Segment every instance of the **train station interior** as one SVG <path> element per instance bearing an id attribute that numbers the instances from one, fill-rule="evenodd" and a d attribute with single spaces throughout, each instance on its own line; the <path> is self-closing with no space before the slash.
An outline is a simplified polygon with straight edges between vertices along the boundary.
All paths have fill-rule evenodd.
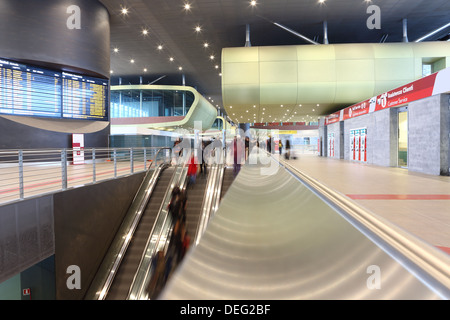
<path id="1" fill-rule="evenodd" d="M 257 301 L 296 300 L 448 300 L 450 296 L 450 6 L 449 0 L 254 0 L 60 0 L 56 1 L 4 0 L 0 2 L 0 300 L 134 300 L 255 301 L 255 309 L 242 305 L 214 311 L 218 314 L 269 314 Z M 181 315 L 203 311 L 183 308 L 173 311 Z"/>

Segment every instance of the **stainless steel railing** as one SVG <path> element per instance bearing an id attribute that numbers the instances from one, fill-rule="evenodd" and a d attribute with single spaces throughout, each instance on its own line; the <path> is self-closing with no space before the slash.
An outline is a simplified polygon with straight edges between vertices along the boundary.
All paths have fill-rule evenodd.
<path id="1" fill-rule="evenodd" d="M 197 246 L 208 224 L 210 218 L 214 215 L 217 210 L 219 205 L 225 165 L 223 160 L 225 155 L 225 150 L 222 149 L 217 151 L 218 152 L 217 159 L 218 159 L 217 163 L 213 164 L 208 174 L 208 179 L 203 200 L 200 218 L 199 221 L 194 240 L 194 244 Z"/>
<path id="2" fill-rule="evenodd" d="M 75 149 L 49 149 L 27 150 L 0 150 L 0 204 L 25 199 L 30 197 L 63 190 L 118 177 L 147 170 L 150 164 L 170 157 L 170 148 L 149 147 L 151 148 L 97 148 Z M 157 152 L 161 149 L 165 152 Z"/>
<path id="3" fill-rule="evenodd" d="M 186 188 L 188 165 L 186 160 L 185 162 L 180 164 L 175 168 L 175 172 L 171 180 L 167 189 L 148 239 L 135 275 L 126 300 L 145 300 L 149 299 L 147 289 L 149 283 L 153 274 L 154 270 L 152 270 L 152 262 L 157 252 L 161 250 L 166 251 L 175 222 L 169 212 L 168 208 L 171 198 L 172 191 L 176 185 L 182 189 Z M 185 159 L 190 159 L 190 151 L 189 153 Z"/>

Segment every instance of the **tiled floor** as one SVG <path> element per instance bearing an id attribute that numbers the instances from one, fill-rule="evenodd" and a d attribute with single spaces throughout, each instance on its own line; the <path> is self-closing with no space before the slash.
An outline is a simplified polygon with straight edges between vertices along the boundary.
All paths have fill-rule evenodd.
<path id="1" fill-rule="evenodd" d="M 302 155 L 299 159 L 288 162 L 306 174 L 333 189 L 349 197 L 372 212 L 385 218 L 418 237 L 450 254 L 450 177 L 434 176 L 411 172 L 406 169 L 375 166 L 347 161 L 310 155 Z"/>
<path id="2" fill-rule="evenodd" d="M 61 169 L 61 165 L 57 163 L 49 164 L 37 164 L 29 165 L 24 168 L 24 197 L 29 197 L 46 193 L 56 192 L 62 189 Z M 11 201 L 15 201 L 20 199 L 18 166 L 12 167 L 0 167 L 0 205 Z M 93 183 L 93 167 L 91 163 L 76 165 L 67 165 L 67 188 L 82 186 L 86 184 Z M 104 180 L 114 178 L 114 166 L 113 162 L 96 163 L 96 181 Z M 116 176 L 123 176 L 131 173 L 130 162 L 118 162 L 116 168 Z M 133 165 L 133 172 L 139 172 L 144 170 L 144 164 L 140 162 Z"/>

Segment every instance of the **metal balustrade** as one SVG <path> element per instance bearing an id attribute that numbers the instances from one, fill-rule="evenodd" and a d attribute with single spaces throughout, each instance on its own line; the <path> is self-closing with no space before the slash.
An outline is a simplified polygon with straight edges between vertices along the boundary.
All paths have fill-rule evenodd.
<path id="1" fill-rule="evenodd" d="M 9 202 L 25 199 L 34 196 L 55 192 L 132 174 L 147 170 L 151 164 L 160 161 L 171 161 L 171 148 L 151 147 L 149 148 L 106 148 L 62 149 L 16 150 L 0 150 L 0 205 Z"/>

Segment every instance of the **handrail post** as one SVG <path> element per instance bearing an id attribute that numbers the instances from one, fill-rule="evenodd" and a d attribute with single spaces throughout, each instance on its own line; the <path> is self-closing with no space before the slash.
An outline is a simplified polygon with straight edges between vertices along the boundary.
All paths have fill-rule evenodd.
<path id="1" fill-rule="evenodd" d="M 19 185 L 20 199 L 23 200 L 24 198 L 24 180 L 23 161 L 23 150 L 19 150 L 18 154 L 19 166 Z"/>
<path id="2" fill-rule="evenodd" d="M 92 153 L 93 169 L 93 183 L 97 182 L 96 181 L 96 157 L 95 148 L 92 148 Z"/>
<path id="3" fill-rule="evenodd" d="M 61 170 L 62 186 L 62 190 L 66 190 L 67 188 L 67 151 L 64 147 L 61 152 Z"/>
<path id="4" fill-rule="evenodd" d="M 146 154 L 147 148 L 144 148 L 143 153 L 144 151 L 144 170 L 147 170 L 147 165 L 146 167 L 147 161 L 147 152 Z"/>
<path id="5" fill-rule="evenodd" d="M 133 148 L 130 148 L 130 173 L 134 173 L 134 165 L 133 152 Z"/>
<path id="6" fill-rule="evenodd" d="M 117 176 L 117 155 L 116 148 L 114 148 L 113 151 L 113 155 L 114 171 L 114 178 L 118 177 Z"/>

